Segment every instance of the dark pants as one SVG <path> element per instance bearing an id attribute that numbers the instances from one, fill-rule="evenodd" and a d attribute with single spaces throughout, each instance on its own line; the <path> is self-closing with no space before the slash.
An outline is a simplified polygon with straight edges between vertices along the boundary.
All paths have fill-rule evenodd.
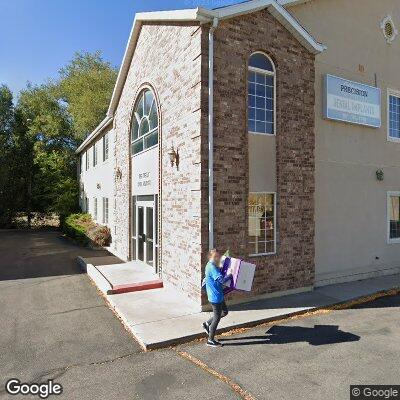
<path id="1" fill-rule="evenodd" d="M 214 340 L 215 333 L 218 325 L 221 318 L 225 317 L 228 313 L 228 309 L 226 305 L 225 301 L 224 301 L 220 303 L 211 303 L 213 311 L 213 317 L 208 320 L 207 323 L 209 326 L 209 340 Z"/>

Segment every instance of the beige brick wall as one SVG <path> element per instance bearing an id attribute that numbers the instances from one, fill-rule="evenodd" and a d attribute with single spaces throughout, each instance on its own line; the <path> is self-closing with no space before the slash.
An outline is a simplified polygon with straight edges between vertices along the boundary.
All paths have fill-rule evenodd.
<path id="1" fill-rule="evenodd" d="M 247 202 L 249 185 L 247 113 L 247 63 L 250 55 L 256 51 L 264 51 L 273 59 L 277 72 L 277 122 L 276 155 L 277 197 L 277 255 L 250 258 L 257 266 L 252 296 L 277 291 L 286 290 L 313 285 L 314 279 L 314 173 L 315 169 L 314 152 L 314 57 L 278 22 L 264 9 L 259 12 L 221 22 L 215 32 L 215 59 L 214 104 L 215 126 L 214 130 L 215 158 L 215 246 L 222 250 L 230 248 L 234 256 L 249 259 Z M 203 161 L 207 157 L 203 148 Z"/>
<path id="2" fill-rule="evenodd" d="M 153 86 L 158 97 L 162 130 L 159 137 L 160 159 L 160 210 L 162 222 L 160 226 L 161 265 L 163 278 L 193 300 L 200 302 L 201 259 L 201 157 L 201 141 L 200 128 L 201 110 L 200 103 L 201 81 L 201 29 L 195 25 L 175 24 L 167 25 L 148 23 L 143 25 L 115 117 L 116 129 L 116 166 L 122 170 L 122 180 L 116 180 L 116 218 L 117 232 L 114 238 L 118 252 L 126 258 L 129 257 L 130 218 L 127 218 L 130 203 L 129 172 L 129 136 L 131 116 L 135 100 L 141 85 L 147 83 Z M 180 159 L 179 170 L 171 167 L 168 152 L 172 144 L 179 152 Z"/>

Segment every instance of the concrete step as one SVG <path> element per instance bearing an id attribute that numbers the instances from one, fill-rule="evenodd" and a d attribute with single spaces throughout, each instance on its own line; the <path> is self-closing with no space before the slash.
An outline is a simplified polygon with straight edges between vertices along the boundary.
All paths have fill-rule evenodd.
<path id="1" fill-rule="evenodd" d="M 163 281 L 160 279 L 155 279 L 157 280 L 147 281 L 141 282 L 128 284 L 118 285 L 113 285 L 111 290 L 110 290 L 108 294 L 119 294 L 138 291 L 155 289 L 159 288 L 163 288 Z"/>
<path id="2" fill-rule="evenodd" d="M 102 265 L 98 265 L 99 258 L 86 259 L 79 256 L 77 260 L 83 271 L 86 272 L 102 293 L 106 295 L 111 295 L 155 289 L 163 288 L 163 282 L 159 277 L 148 270 L 141 270 L 141 268 L 149 268 L 146 266 L 138 265 L 127 263 L 123 263 Z"/>

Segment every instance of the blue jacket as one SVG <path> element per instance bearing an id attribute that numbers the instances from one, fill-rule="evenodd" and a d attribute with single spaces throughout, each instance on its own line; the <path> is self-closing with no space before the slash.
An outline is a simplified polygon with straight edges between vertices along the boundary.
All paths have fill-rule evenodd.
<path id="1" fill-rule="evenodd" d="M 231 279 L 230 275 L 225 277 L 222 273 L 220 268 L 219 268 L 213 263 L 209 261 L 206 266 L 205 271 L 205 277 L 203 281 L 203 287 L 205 285 L 207 293 L 208 301 L 211 303 L 221 303 L 224 299 L 223 284 L 227 281 Z"/>

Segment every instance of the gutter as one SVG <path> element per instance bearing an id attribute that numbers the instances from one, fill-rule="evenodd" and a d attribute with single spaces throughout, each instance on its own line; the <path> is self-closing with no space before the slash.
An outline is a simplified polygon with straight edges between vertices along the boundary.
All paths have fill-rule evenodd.
<path id="1" fill-rule="evenodd" d="M 213 90 L 214 70 L 214 32 L 218 25 L 218 18 L 214 17 L 209 32 L 209 71 L 208 81 L 209 85 L 208 102 L 208 157 L 209 161 L 208 165 L 209 207 L 209 249 L 214 248 L 214 194 L 213 190 L 214 180 L 213 167 L 214 169 L 213 148 L 213 129 L 214 117 L 213 113 L 214 101 Z"/>

